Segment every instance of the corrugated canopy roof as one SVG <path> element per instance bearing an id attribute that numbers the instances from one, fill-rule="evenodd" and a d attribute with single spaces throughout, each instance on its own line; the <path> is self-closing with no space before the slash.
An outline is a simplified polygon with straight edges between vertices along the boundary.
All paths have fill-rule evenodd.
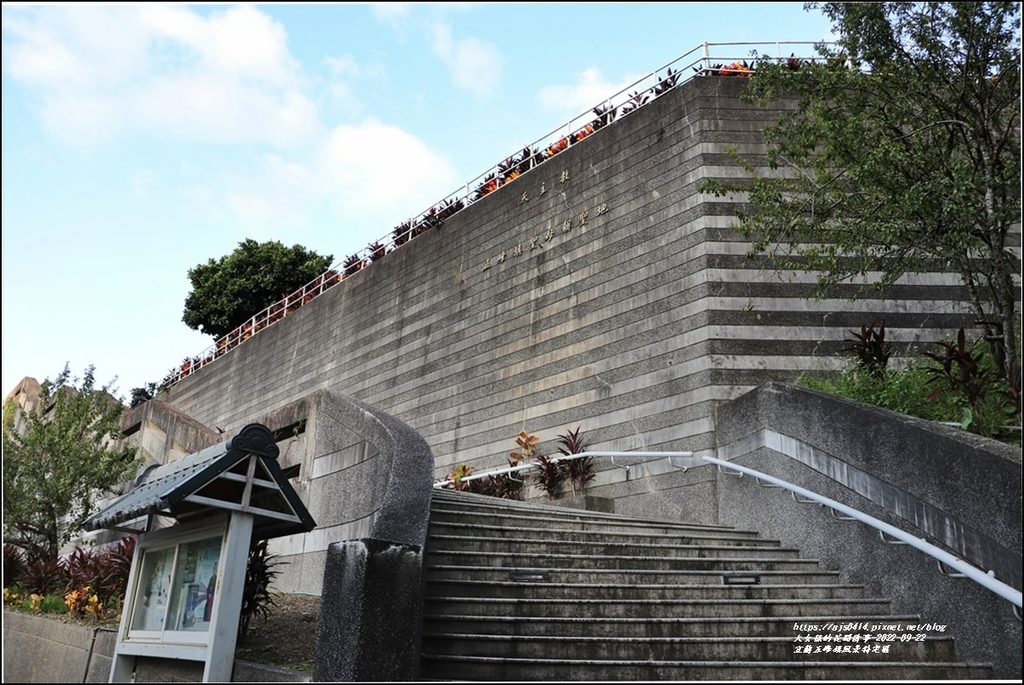
<path id="1" fill-rule="evenodd" d="M 129 491 L 85 522 L 85 530 L 117 529 L 126 522 L 150 515 L 168 516 L 181 520 L 218 510 L 245 512 L 254 516 L 254 539 L 263 539 L 311 531 L 316 525 L 277 462 L 279 451 L 272 432 L 262 424 L 251 424 L 244 427 L 227 440 L 168 464 L 149 468 L 137 477 Z"/>

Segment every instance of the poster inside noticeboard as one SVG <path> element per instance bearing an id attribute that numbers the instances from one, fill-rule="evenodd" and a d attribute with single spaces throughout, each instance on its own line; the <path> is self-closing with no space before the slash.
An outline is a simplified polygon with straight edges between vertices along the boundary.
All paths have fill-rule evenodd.
<path id="1" fill-rule="evenodd" d="M 167 629 L 181 631 L 206 632 L 210 627 L 215 601 L 222 537 L 219 536 L 179 545 L 178 563 L 173 586 L 174 591 L 171 601 L 174 611 Z"/>
<path id="2" fill-rule="evenodd" d="M 135 598 L 130 627 L 134 631 L 159 631 L 164 629 L 171 587 L 175 547 L 145 551 L 141 567 L 141 582 Z"/>

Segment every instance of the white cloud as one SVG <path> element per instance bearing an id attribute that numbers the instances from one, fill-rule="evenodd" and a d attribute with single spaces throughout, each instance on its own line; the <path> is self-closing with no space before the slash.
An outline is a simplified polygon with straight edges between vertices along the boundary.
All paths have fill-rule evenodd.
<path id="1" fill-rule="evenodd" d="M 387 3 L 370 3 L 371 9 L 377 20 L 393 28 L 401 28 L 405 21 L 409 18 L 412 6 L 416 3 L 404 2 L 389 2 Z"/>
<path id="2" fill-rule="evenodd" d="M 450 164 L 414 137 L 399 129 L 370 119 L 356 126 L 343 126 L 332 130 L 319 165 L 339 213 L 342 217 L 351 212 L 361 215 L 376 215 L 381 222 L 426 210 L 429 205 L 457 188 L 459 182 Z"/>
<path id="3" fill-rule="evenodd" d="M 317 129 L 316 108 L 302 90 L 304 79 L 299 64 L 288 51 L 286 30 L 253 7 L 232 7 L 204 17 L 183 6 L 146 5 L 40 8 L 4 14 L 4 70 L 41 92 L 44 121 L 59 138 L 76 147 L 94 147 L 116 136 L 147 133 L 171 139 L 227 142 L 261 142 L 282 146 L 301 140 Z"/>
<path id="4" fill-rule="evenodd" d="M 374 62 L 367 64 L 358 62 L 352 55 L 345 54 L 338 56 L 328 56 L 322 60 L 329 70 L 330 76 L 325 90 L 330 94 L 332 101 L 344 111 L 350 114 L 355 114 L 361 111 L 361 104 L 357 95 L 357 90 L 352 86 L 356 82 L 369 80 L 380 81 L 388 79 L 388 71 L 386 65 L 382 63 Z"/>
<path id="5" fill-rule="evenodd" d="M 99 88 L 127 81 L 144 69 L 148 38 L 144 32 L 138 30 L 137 13 L 133 6 L 85 7 L 67 5 L 59 7 L 5 7 L 3 23 L 4 43 L 4 69 L 16 78 L 42 87 L 62 91 L 74 88 Z"/>
<path id="6" fill-rule="evenodd" d="M 453 39 L 449 25 L 438 24 L 433 27 L 433 38 L 432 49 L 435 55 L 449 68 L 453 82 L 458 88 L 480 95 L 491 93 L 501 80 L 503 62 L 500 53 L 494 45 L 471 37 L 460 40 Z"/>
<path id="7" fill-rule="evenodd" d="M 576 75 L 575 83 L 567 85 L 552 85 L 541 88 L 537 94 L 538 101 L 546 109 L 567 117 L 587 112 L 607 99 L 634 83 L 637 79 L 631 76 L 619 82 L 608 81 L 597 68 L 589 68 Z"/>
<path id="8" fill-rule="evenodd" d="M 156 172 L 148 169 L 138 169 L 130 176 L 130 186 L 133 194 L 137 199 L 142 200 L 148 199 L 151 195 L 153 190 L 158 187 L 159 182 L 159 178 Z"/>
<path id="9" fill-rule="evenodd" d="M 244 226 L 247 234 L 269 239 L 280 234 L 282 228 L 305 225 L 310 219 L 309 211 L 315 204 L 320 191 L 317 174 L 306 165 L 275 155 L 267 155 L 260 159 L 252 168 L 230 178 L 226 187 L 221 192 L 223 206 L 237 222 Z"/>

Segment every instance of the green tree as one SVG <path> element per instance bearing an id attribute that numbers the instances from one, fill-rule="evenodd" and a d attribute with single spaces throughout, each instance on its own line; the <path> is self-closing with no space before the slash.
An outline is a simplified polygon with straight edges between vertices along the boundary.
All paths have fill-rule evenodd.
<path id="1" fill-rule="evenodd" d="M 719 196 L 739 192 L 749 193 L 738 215 L 738 230 L 753 242 L 750 255 L 765 255 L 777 267 L 818 272 L 818 296 L 839 292 L 832 286 L 852 280 L 862 282 L 869 271 L 882 273 L 873 286 L 883 291 L 903 275 L 937 270 L 958 272 L 972 310 L 1008 380 L 1020 386 L 1011 356 L 1017 348 L 1015 327 L 1020 261 L 1011 248 L 1019 245 L 1020 177 L 1020 7 L 1014 2 L 957 2 L 939 3 L 872 2 L 868 3 L 809 3 L 804 8 L 822 11 L 832 21 L 836 44 L 817 47 L 823 60 L 801 65 L 760 56 L 744 97 L 763 106 L 787 102 L 779 119 L 763 128 L 768 168 L 761 166 L 752 182 L 708 180 L 700 188 Z"/>
<path id="2" fill-rule="evenodd" d="M 187 272 L 193 288 L 185 301 L 183 321 L 190 328 L 218 337 L 227 334 L 261 311 L 324 273 L 331 265 L 332 255 L 322 256 L 299 245 L 288 247 L 277 241 L 260 243 L 247 238 L 229 255 L 197 265 Z"/>
<path id="3" fill-rule="evenodd" d="M 35 407 L 18 408 L 11 399 L 4 407 L 3 450 L 3 528 L 5 544 L 11 544 L 30 553 L 55 558 L 61 547 L 94 511 L 95 499 L 134 476 L 138 465 L 135 448 L 125 445 L 120 439 L 119 418 L 124 406 L 112 396 L 110 384 L 97 388 L 93 366 L 88 366 L 81 380 L 72 377 L 66 364 L 64 370 L 52 381 L 48 379 L 43 383 L 40 401 Z"/>

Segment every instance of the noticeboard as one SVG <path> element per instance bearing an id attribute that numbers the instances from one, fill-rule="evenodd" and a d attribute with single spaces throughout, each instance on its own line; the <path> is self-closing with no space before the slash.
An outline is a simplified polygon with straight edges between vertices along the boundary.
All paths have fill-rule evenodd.
<path id="1" fill-rule="evenodd" d="M 206 642 L 201 634 L 209 631 L 213 619 L 219 566 L 224 538 L 222 533 L 212 535 L 208 533 L 200 538 L 146 545 L 142 551 L 138 583 L 134 592 L 127 634 L 129 640 L 187 643 Z"/>

